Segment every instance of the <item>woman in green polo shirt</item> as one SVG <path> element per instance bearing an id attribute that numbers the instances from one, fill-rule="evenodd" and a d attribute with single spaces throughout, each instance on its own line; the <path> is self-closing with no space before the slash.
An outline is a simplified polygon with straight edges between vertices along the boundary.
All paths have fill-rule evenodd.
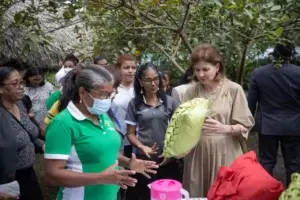
<path id="1" fill-rule="evenodd" d="M 157 168 L 154 162 L 144 161 L 136 159 L 135 155 L 130 159 L 119 155 L 120 137 L 116 131 L 112 122 L 106 114 L 107 110 L 110 108 L 113 91 L 113 78 L 111 74 L 103 68 L 92 66 L 81 68 L 71 71 L 72 75 L 68 76 L 66 87 L 64 86 L 60 101 L 62 105 L 67 104 L 66 109 L 59 113 L 51 122 L 47 128 L 46 141 L 45 164 L 45 178 L 48 183 L 61 187 L 57 196 L 57 200 L 116 200 L 119 187 L 135 186 L 136 180 L 129 176 L 137 172 L 146 175 L 149 173 L 157 173 L 152 169 Z M 131 169 L 129 170 L 118 170 L 117 160 L 121 166 Z"/>

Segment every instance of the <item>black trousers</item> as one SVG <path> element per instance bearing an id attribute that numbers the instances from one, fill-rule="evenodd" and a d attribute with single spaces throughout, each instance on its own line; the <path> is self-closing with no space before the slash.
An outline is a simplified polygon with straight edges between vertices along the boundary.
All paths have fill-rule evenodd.
<path id="1" fill-rule="evenodd" d="M 133 151 L 133 146 L 131 145 L 128 145 L 124 146 L 124 156 L 130 158 L 131 158 Z M 120 189 L 118 196 L 118 200 L 124 200 L 125 198 L 125 194 L 126 190 L 122 189 Z"/>
<path id="2" fill-rule="evenodd" d="M 279 145 L 280 144 L 281 149 L 284 161 L 286 172 L 286 187 L 290 183 L 291 179 L 291 174 L 296 172 L 300 174 L 300 136 L 285 136 L 267 135 L 259 134 L 259 159 L 261 164 L 269 173 L 269 174 L 273 175 L 273 170 L 276 164 L 277 160 L 277 156 Z"/>
<path id="3" fill-rule="evenodd" d="M 141 174 L 137 174 L 132 177 L 137 178 L 138 182 L 135 187 L 128 187 L 125 194 L 126 200 L 150 200 L 150 189 L 148 188 L 148 184 L 149 184 L 156 180 L 163 179 L 173 179 L 182 182 L 182 171 L 181 167 L 182 163 L 182 160 L 178 160 L 174 159 L 167 163 L 166 165 L 162 166 L 158 169 L 157 173 L 158 174 L 150 176 L 153 178 L 149 179 L 145 177 Z M 147 160 L 150 160 L 145 156 L 136 156 L 140 159 Z M 158 162 L 156 163 L 161 163 L 161 159 L 156 161 Z"/>
<path id="4" fill-rule="evenodd" d="M 16 171 L 16 179 L 18 182 L 20 186 L 20 199 L 18 200 L 43 200 L 42 192 L 41 191 L 37 178 L 35 171 L 34 171 L 33 167 L 28 167 L 30 168 L 21 169 Z"/>

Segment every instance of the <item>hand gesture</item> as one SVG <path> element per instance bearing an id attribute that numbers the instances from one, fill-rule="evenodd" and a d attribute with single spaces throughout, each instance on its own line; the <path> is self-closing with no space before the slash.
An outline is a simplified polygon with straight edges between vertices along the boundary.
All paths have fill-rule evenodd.
<path id="1" fill-rule="evenodd" d="M 130 161 L 129 162 L 129 166 L 128 164 L 129 169 L 133 170 L 144 175 L 145 177 L 150 178 L 151 178 L 149 174 L 147 173 L 155 174 L 158 172 L 154 169 L 160 168 L 159 167 L 155 162 L 151 161 L 149 161 L 137 159 L 135 154 L 132 154 L 132 157 Z"/>
<path id="2" fill-rule="evenodd" d="M 144 146 L 141 147 L 141 151 L 149 158 L 151 158 L 151 155 L 157 154 L 157 152 L 159 149 L 157 145 L 156 144 L 155 142 L 154 145 L 152 147 Z"/>
<path id="3" fill-rule="evenodd" d="M 105 170 L 106 171 L 101 172 L 101 174 L 105 183 L 108 184 L 114 184 L 118 185 L 123 189 L 127 189 L 127 185 L 128 186 L 134 187 L 137 182 L 137 180 L 133 178 L 130 177 L 130 175 L 132 175 L 136 173 L 135 171 L 131 170 L 118 170 L 114 169 L 118 166 L 118 161 L 116 161 L 116 163 Z"/>
<path id="4" fill-rule="evenodd" d="M 230 131 L 230 126 L 225 125 L 216 120 L 209 118 L 207 119 L 206 119 L 203 125 L 202 131 L 210 133 L 214 133 L 221 134 L 229 133 Z"/>

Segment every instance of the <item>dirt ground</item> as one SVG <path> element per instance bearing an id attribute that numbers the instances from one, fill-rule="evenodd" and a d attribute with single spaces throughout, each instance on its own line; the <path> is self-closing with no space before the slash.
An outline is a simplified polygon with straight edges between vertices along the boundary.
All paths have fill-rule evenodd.
<path id="1" fill-rule="evenodd" d="M 41 155 L 39 155 L 37 159 L 36 166 L 35 165 L 36 170 L 44 196 L 44 199 L 47 200 L 55 200 L 56 192 L 57 192 L 57 188 L 53 187 L 48 187 L 50 186 L 45 185 L 43 176 L 44 178 L 43 163 L 42 165 L 43 160 Z M 274 177 L 284 183 L 285 176 L 285 172 L 283 160 L 280 152 L 279 151 L 278 157 L 277 164 L 274 170 Z M 256 134 L 252 134 L 249 138 L 248 143 L 249 150 L 255 150 L 257 153 L 258 151 L 258 138 Z"/>

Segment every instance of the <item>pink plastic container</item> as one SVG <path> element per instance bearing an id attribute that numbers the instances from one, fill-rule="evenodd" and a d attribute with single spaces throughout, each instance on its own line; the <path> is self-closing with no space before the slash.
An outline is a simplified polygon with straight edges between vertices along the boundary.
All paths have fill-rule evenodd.
<path id="1" fill-rule="evenodd" d="M 176 200 L 189 199 L 189 193 L 185 190 L 182 188 L 182 184 L 179 182 L 175 180 L 167 179 L 160 179 L 162 180 L 158 180 L 149 185 L 148 185 L 151 190 L 151 200 Z M 182 197 L 183 195 L 183 199 Z"/>

